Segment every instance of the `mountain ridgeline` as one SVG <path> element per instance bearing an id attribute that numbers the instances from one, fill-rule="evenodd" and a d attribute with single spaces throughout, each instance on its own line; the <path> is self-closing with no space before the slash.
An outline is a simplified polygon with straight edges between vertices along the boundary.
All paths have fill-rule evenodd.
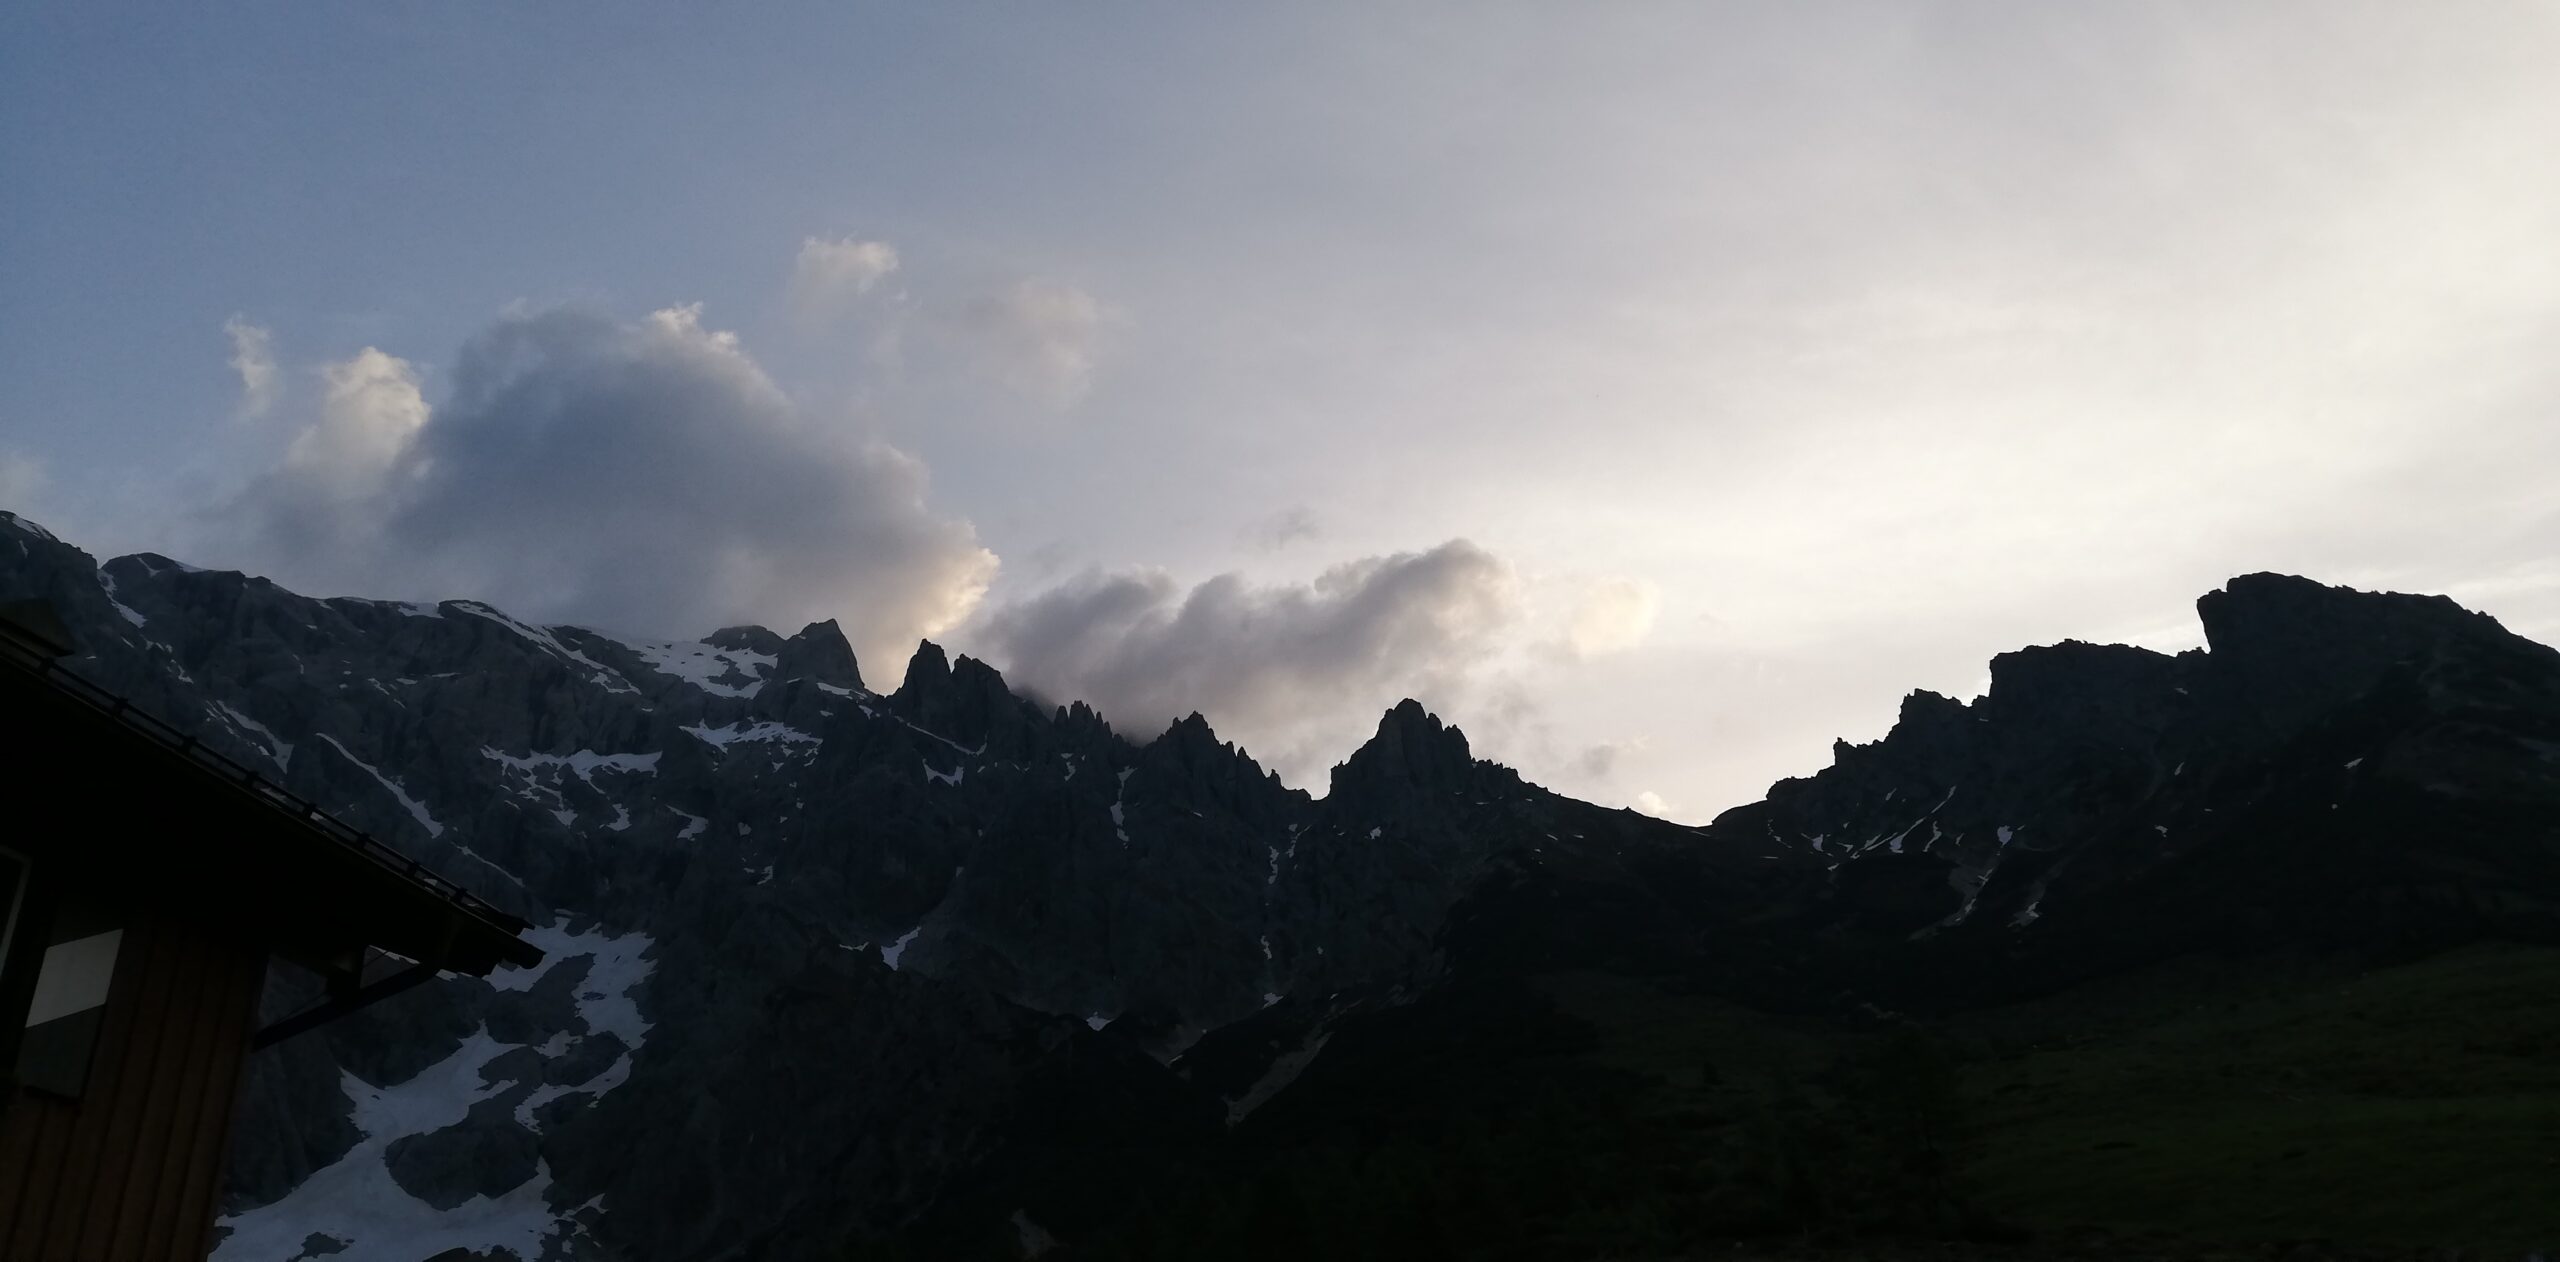
<path id="1" fill-rule="evenodd" d="M 423 987 L 257 1056 L 239 1118 L 219 1258 L 832 1259 L 856 1256 L 1677 1257 L 1702 1240 L 2150 1240 L 2534 1247 L 2560 1240 L 2559 1091 L 2560 655 L 2440 598 L 2361 593 L 2277 575 L 2242 576 L 2198 602 L 2209 648 L 2176 655 L 2074 642 L 2001 655 L 1978 701 L 1913 693 L 1890 734 L 1697 829 L 1561 797 L 1472 755 L 1462 732 L 1404 701 L 1314 796 L 1285 786 L 1195 715 L 1135 742 L 1084 705 L 1034 705 L 986 664 L 922 644 L 893 689 L 874 687 L 833 623 L 666 643 L 522 622 L 486 605 L 325 599 L 147 554 L 99 562 L 25 520 L 0 513 L 0 598 L 50 601 L 79 643 L 72 668 L 534 922 L 541 967 Z M 2456 1135 L 2467 1148 L 2416 1176 L 2394 1156 Z M 280 971 L 268 1003 L 297 1006 L 308 983 Z M 2275 1034 L 2341 1024 L 2306 1052 Z"/>

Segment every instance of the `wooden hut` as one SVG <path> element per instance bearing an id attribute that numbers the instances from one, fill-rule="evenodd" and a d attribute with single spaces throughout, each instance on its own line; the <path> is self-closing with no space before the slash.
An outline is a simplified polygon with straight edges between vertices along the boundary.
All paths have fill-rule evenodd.
<path id="1" fill-rule="evenodd" d="M 13 1262 L 194 1262 L 206 1255 L 230 1116 L 251 1050 L 444 972 L 484 975 L 502 963 L 531 965 L 541 954 L 519 936 L 526 925 L 63 667 L 68 638 L 44 605 L 0 607 L 0 722 L 8 732 L 0 767 L 0 1097 L 0 1258 Z M 327 978 L 328 997 L 309 1010 L 261 1028 L 259 1008 L 268 963 L 280 958 Z"/>

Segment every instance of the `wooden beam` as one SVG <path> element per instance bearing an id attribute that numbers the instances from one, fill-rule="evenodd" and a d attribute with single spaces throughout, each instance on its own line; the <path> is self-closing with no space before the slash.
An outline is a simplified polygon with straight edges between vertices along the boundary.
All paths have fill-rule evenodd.
<path id="1" fill-rule="evenodd" d="M 262 1049 L 435 978 L 439 971 L 432 963 L 416 963 L 366 985 L 332 995 L 329 999 L 259 1030 L 252 1040 L 251 1050 Z"/>

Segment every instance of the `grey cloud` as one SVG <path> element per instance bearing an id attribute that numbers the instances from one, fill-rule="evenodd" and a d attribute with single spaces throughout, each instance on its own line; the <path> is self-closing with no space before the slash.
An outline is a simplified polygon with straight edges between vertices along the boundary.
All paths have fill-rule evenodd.
<path id="1" fill-rule="evenodd" d="M 1603 780 L 1611 775 L 1621 754 L 1626 750 L 1621 744 L 1604 742 L 1586 747 L 1573 759 L 1572 768 L 1577 773 L 1592 780 Z"/>
<path id="2" fill-rule="evenodd" d="M 805 621 L 836 616 L 870 663 L 964 617 L 982 592 L 996 564 L 965 520 L 937 515 L 925 505 L 926 471 L 912 457 L 821 423 L 779 390 L 730 335 L 702 329 L 695 308 L 673 308 L 632 324 L 567 309 L 506 317 L 465 345 L 454 367 L 450 398 L 429 409 L 409 365 L 373 349 L 328 371 L 329 401 L 280 462 L 214 517 L 215 549 L 299 584 L 382 595 L 481 598 L 525 616 L 652 634 L 693 634 L 749 618 L 792 630 Z"/>
<path id="3" fill-rule="evenodd" d="M 1581 779 L 1596 791 L 1619 776 L 1621 772 L 1634 769 L 1633 764 L 1648 751 L 1650 742 L 1640 736 L 1623 739 L 1597 742 L 1584 747 L 1565 764 L 1570 774 Z"/>
<path id="4" fill-rule="evenodd" d="M 805 238 L 794 263 L 788 290 L 795 308 L 804 320 L 819 320 L 836 314 L 871 290 L 900 267 L 900 258 L 894 246 L 880 240 Z"/>
<path id="5" fill-rule="evenodd" d="M 278 391 L 277 364 L 273 354 L 271 330 L 247 320 L 242 314 L 234 314 L 225 320 L 223 327 L 232 349 L 229 361 L 241 384 L 241 396 L 238 409 L 242 417 L 261 417 L 274 405 Z"/>
<path id="6" fill-rule="evenodd" d="M 1110 314 L 1092 295 L 1071 284 L 1032 276 L 971 302 L 962 313 L 959 325 L 987 369 L 1013 390 L 1056 407 L 1080 400 L 1090 387 L 1101 336 Z"/>
<path id="7" fill-rule="evenodd" d="M 1302 505 L 1281 511 L 1248 526 L 1240 533 L 1244 542 L 1263 551 L 1276 551 L 1296 542 L 1315 538 L 1322 533 L 1318 520 L 1312 511 Z"/>
<path id="8" fill-rule="evenodd" d="M 1468 672 L 1492 655 L 1518 619 L 1517 579 L 1508 563 L 1462 538 L 1425 551 L 1367 558 L 1334 567 L 1306 584 L 1255 585 L 1232 573 L 1186 588 L 1161 571 L 1092 574 L 990 613 L 977 635 L 1013 679 L 1051 696 L 1087 698 L 1123 727 L 1145 731 L 1195 709 L 1269 759 L 1283 763 L 1374 721 L 1374 710 L 1406 695 L 1443 698 L 1466 690 Z"/>

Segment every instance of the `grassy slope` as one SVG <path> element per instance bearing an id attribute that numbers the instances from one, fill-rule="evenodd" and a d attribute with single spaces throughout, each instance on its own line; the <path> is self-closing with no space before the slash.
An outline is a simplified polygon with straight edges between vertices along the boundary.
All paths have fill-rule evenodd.
<path id="1" fill-rule="evenodd" d="M 1971 1065 L 1987 1143 L 1975 1171 L 1995 1208 L 2023 1222 L 2138 1226 L 2227 1239 L 2322 1237 L 2368 1245 L 2462 1244 L 2515 1250 L 2560 1242 L 2560 951 L 2482 947 L 2354 977 L 2290 968 L 2163 987 L 2129 1009 L 2121 996 L 2074 995 L 1980 1022 L 1993 1052 Z"/>
<path id="2" fill-rule="evenodd" d="M 2302 961 L 2177 966 L 2024 1006 L 1964 1017 L 1938 1031 L 1961 1065 L 1963 1091 L 1977 1128 L 1968 1174 L 1985 1209 L 2046 1236 L 2091 1229 L 2231 1245 L 2315 1238 L 2372 1250 L 2449 1244 L 2511 1253 L 2560 1243 L 2560 950 L 2482 947 L 2356 976 Z M 1549 974 L 1538 987 L 1564 1011 L 1603 1032 L 1595 1060 L 1652 1077 L 1664 1109 L 1728 1106 L 1818 1066 L 1844 1044 L 1839 1034 L 1600 974 Z"/>

